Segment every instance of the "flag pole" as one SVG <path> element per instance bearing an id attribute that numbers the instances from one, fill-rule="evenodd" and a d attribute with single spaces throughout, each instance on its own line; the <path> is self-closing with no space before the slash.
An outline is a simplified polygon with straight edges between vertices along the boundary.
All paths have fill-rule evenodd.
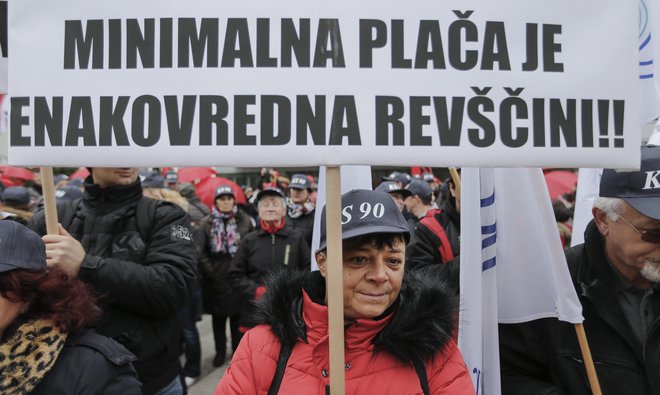
<path id="1" fill-rule="evenodd" d="M 580 347 L 584 360 L 588 378 L 592 391 L 593 395 L 600 395 L 602 394 L 600 386 L 594 365 L 587 339 L 583 324 L 579 323 L 580 324 L 574 324 L 575 326 Z"/>
<path id="2" fill-rule="evenodd" d="M 460 177 L 457 171 L 456 167 L 450 167 L 449 170 L 451 176 L 455 186 L 455 190 L 457 195 L 460 195 L 461 183 Z"/>
<path id="3" fill-rule="evenodd" d="M 58 222 L 56 204 L 53 171 L 53 167 L 40 167 L 40 176 L 42 188 L 43 201 L 45 213 L 46 227 L 47 234 L 59 234 L 58 227 Z"/>
<path id="4" fill-rule="evenodd" d="M 343 282 L 342 238 L 341 229 L 341 197 L 340 166 L 328 166 L 326 170 L 326 211 L 327 257 L 327 276 L 326 280 L 329 323 L 329 357 L 330 391 L 331 395 L 345 395 L 344 344 Z"/>

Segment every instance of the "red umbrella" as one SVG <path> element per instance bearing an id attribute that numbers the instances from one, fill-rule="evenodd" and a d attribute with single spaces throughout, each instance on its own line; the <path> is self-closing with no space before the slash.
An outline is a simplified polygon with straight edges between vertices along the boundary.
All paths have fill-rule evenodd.
<path id="1" fill-rule="evenodd" d="M 34 175 L 31 170 L 26 168 L 10 166 L 6 165 L 0 165 L 0 177 L 4 178 L 22 180 L 26 181 L 34 179 Z"/>
<path id="2" fill-rule="evenodd" d="M 81 179 L 83 180 L 87 178 L 90 174 L 89 170 L 85 167 L 79 167 L 77 170 L 72 173 L 69 177 L 69 179 Z"/>
<path id="3" fill-rule="evenodd" d="M 564 170 L 555 170 L 544 173 L 551 199 L 555 199 L 566 193 L 572 192 L 576 188 L 578 179 L 578 174 Z"/>
<path id="4" fill-rule="evenodd" d="M 195 185 L 199 184 L 203 180 L 209 177 L 217 174 L 213 168 L 209 167 L 187 167 L 179 169 L 178 173 L 178 182 L 186 182 Z"/>
<path id="5" fill-rule="evenodd" d="M 196 193 L 200 200 L 211 209 L 214 203 L 215 193 L 218 187 L 222 185 L 228 185 L 232 187 L 237 204 L 246 204 L 247 202 L 246 196 L 240 186 L 233 181 L 219 176 L 212 177 L 208 177 L 200 182 L 196 187 Z"/>

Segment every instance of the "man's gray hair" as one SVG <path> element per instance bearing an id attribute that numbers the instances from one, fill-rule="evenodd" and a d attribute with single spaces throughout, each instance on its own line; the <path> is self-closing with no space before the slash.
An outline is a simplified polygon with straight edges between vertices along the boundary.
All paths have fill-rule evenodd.
<path id="1" fill-rule="evenodd" d="M 620 198 L 598 197 L 594 202 L 593 206 L 605 212 L 610 220 L 615 221 L 619 220 L 621 208 L 623 208 L 624 200 Z"/>

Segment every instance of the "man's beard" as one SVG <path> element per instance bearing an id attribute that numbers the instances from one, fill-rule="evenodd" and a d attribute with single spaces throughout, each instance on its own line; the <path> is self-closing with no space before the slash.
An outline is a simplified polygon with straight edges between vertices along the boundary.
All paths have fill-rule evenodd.
<path id="1" fill-rule="evenodd" d="M 660 282 L 660 262 L 653 260 L 647 260 L 644 265 L 640 272 L 642 276 L 649 280 L 653 282 Z"/>

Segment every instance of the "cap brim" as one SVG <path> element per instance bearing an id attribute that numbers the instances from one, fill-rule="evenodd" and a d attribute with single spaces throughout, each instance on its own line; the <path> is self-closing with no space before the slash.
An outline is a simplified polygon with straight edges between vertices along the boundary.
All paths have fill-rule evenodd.
<path id="1" fill-rule="evenodd" d="M 395 233 L 404 234 L 407 243 L 410 238 L 410 231 L 399 227 L 389 226 L 370 226 L 342 232 L 342 240 L 350 239 L 351 238 L 368 234 L 379 233 Z M 327 245 L 327 240 L 319 245 L 317 252 L 326 249 Z"/>
<path id="2" fill-rule="evenodd" d="M 629 205 L 642 214 L 655 220 L 660 220 L 660 197 L 627 197 L 622 199 L 628 203 Z"/>

